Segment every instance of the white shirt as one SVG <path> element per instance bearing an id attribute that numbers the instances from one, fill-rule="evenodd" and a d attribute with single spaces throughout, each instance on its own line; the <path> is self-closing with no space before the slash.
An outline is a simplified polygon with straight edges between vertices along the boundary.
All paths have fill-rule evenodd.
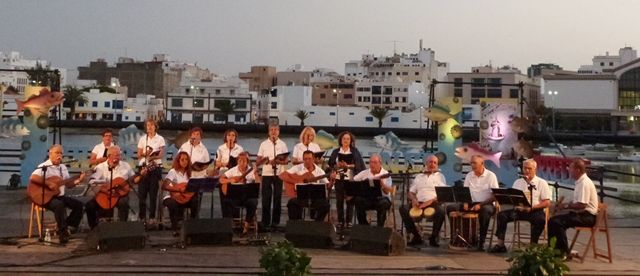
<path id="1" fill-rule="evenodd" d="M 358 181 L 371 180 L 382 175 L 388 174 L 388 170 L 387 172 L 383 167 L 380 172 L 374 175 L 369 168 L 362 171 L 353 177 L 353 181 Z M 391 177 L 387 177 L 389 178 L 380 179 L 381 181 L 381 185 L 385 187 L 390 188 L 392 187 L 392 181 Z M 390 198 L 390 194 L 385 193 L 383 189 L 382 191 L 383 195 L 389 198 Z"/>
<path id="2" fill-rule="evenodd" d="M 99 164 L 95 168 L 95 172 L 91 175 L 89 183 L 94 184 L 92 183 L 110 181 L 111 177 L 111 173 L 109 170 L 108 160 Z M 113 179 L 120 177 L 127 180 L 135 174 L 131 167 L 128 163 L 123 161 L 119 161 L 117 165 L 113 169 Z"/>
<path id="3" fill-rule="evenodd" d="M 147 139 L 148 135 L 145 135 L 140 138 L 137 147 L 139 149 L 143 149 L 143 153 L 146 153 L 146 147 L 148 146 L 152 148 L 152 152 L 155 152 L 166 146 L 164 138 L 158 134 L 157 134 L 152 138 Z M 153 161 L 159 165 L 163 164 L 161 159 L 157 159 Z M 145 158 L 141 158 L 140 162 L 139 160 L 139 165 L 141 165 L 145 162 Z"/>
<path id="4" fill-rule="evenodd" d="M 257 156 L 268 158 L 271 162 L 275 157 L 274 152 L 274 143 L 269 139 L 267 139 L 261 143 L 258 152 Z M 262 176 L 273 176 L 282 173 L 285 169 L 283 165 L 277 165 L 277 171 L 274 175 L 273 169 L 271 164 L 265 164 L 262 168 Z M 281 139 L 277 139 L 275 146 L 275 155 L 280 154 L 288 152 L 288 149 L 285 143 Z"/>
<path id="5" fill-rule="evenodd" d="M 46 177 L 48 178 L 52 176 L 56 176 L 60 177 L 64 180 L 70 178 L 66 165 L 60 164 L 55 166 L 51 166 L 53 164 L 50 159 L 36 166 L 39 168 L 33 171 L 32 175 L 44 176 L 44 172 L 40 167 L 46 166 L 50 166 L 46 168 Z M 61 185 L 59 188 L 60 193 L 59 196 L 63 196 L 65 193 L 65 186 Z"/>
<path id="6" fill-rule="evenodd" d="M 239 170 L 238 166 L 234 166 L 234 167 L 226 171 L 224 174 L 227 178 L 234 178 L 232 177 L 242 176 L 243 173 Z M 247 174 L 245 178 L 248 184 L 249 183 L 255 182 L 254 172 L 252 170 L 251 172 Z M 246 168 L 249 169 L 249 167 Z"/>
<path id="7" fill-rule="evenodd" d="M 487 200 L 493 196 L 492 188 L 499 188 L 497 179 L 496 175 L 492 172 L 485 168 L 483 173 L 479 176 L 475 176 L 475 172 L 472 171 L 467 174 L 464 181 L 464 187 L 469 187 L 473 203 L 474 202 L 483 202 Z"/>
<path id="8" fill-rule="evenodd" d="M 304 175 L 304 174 L 309 171 L 305 167 L 303 163 L 293 166 L 287 170 L 288 173 L 293 174 L 300 175 Z M 320 176 L 325 175 L 325 172 L 318 166 L 314 164 L 314 169 L 311 173 L 315 176 Z M 327 183 L 329 182 L 327 178 L 326 177 L 316 181 L 315 183 Z M 299 183 L 294 183 L 297 184 Z"/>
<path id="9" fill-rule="evenodd" d="M 297 158 L 298 160 L 302 160 L 303 158 L 303 153 L 308 150 L 314 152 L 314 153 L 322 151 L 319 146 L 319 145 L 313 142 L 310 142 L 308 146 L 304 145 L 303 143 L 299 143 L 295 145 L 293 151 L 292 158 Z"/>
<path id="10" fill-rule="evenodd" d="M 220 145 L 217 150 L 216 153 L 216 158 L 221 162 L 225 164 L 228 164 L 230 157 L 230 156 L 236 158 L 237 158 L 238 155 L 244 151 L 243 147 L 239 145 L 236 143 L 232 149 L 229 149 L 226 143 Z"/>
<path id="11" fill-rule="evenodd" d="M 437 197 L 435 187 L 442 187 L 446 186 L 446 182 L 445 177 L 441 172 L 436 172 L 429 174 L 423 173 L 416 175 L 410 187 L 409 191 L 416 195 L 418 202 L 425 202 L 433 199 Z"/>
<path id="12" fill-rule="evenodd" d="M 104 157 L 106 157 L 106 150 L 110 147 L 115 145 L 112 143 L 108 146 L 104 145 L 104 143 L 100 143 L 96 145 L 91 152 L 92 154 L 96 154 L 96 158 L 98 159 Z"/>
<path id="13" fill-rule="evenodd" d="M 594 184 L 585 172 L 577 181 L 576 179 L 573 195 L 573 203 L 577 202 L 581 203 L 586 204 L 585 210 L 593 215 L 597 215 L 598 205 L 599 204 L 598 199 L 597 191 Z"/>
<path id="14" fill-rule="evenodd" d="M 549 200 L 551 196 L 551 192 L 547 182 L 543 179 L 536 176 L 529 182 L 536 188 L 532 190 L 532 194 L 529 194 L 528 183 L 522 178 L 517 179 L 512 186 L 512 188 L 524 191 L 525 195 L 532 206 L 538 205 L 541 201 L 545 200 Z"/>
<path id="15" fill-rule="evenodd" d="M 198 162 L 205 163 L 210 161 L 209 153 L 207 149 L 201 141 L 198 145 L 193 146 L 190 142 L 185 142 L 180 148 L 178 152 L 185 152 L 190 156 L 191 164 Z M 206 169 L 198 171 L 192 171 L 191 178 L 197 179 L 206 177 Z"/>
<path id="16" fill-rule="evenodd" d="M 174 169 L 171 169 L 167 174 L 164 179 L 166 179 L 176 184 L 181 183 L 186 183 L 189 181 L 189 177 L 185 173 L 179 172 Z M 163 200 L 170 197 L 170 193 L 167 191 L 163 189 L 163 197 L 162 195 Z M 169 184 L 172 185 L 174 184 Z"/>

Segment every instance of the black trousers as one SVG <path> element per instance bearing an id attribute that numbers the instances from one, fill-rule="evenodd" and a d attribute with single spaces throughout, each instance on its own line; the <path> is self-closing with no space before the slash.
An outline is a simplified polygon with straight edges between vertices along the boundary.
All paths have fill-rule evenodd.
<path id="1" fill-rule="evenodd" d="M 343 224 L 351 222 L 353 217 L 354 209 L 354 203 L 353 199 L 351 200 L 346 200 L 345 197 L 346 197 L 345 192 L 344 186 L 347 181 L 342 180 L 338 180 L 335 182 L 336 202 L 336 206 L 338 218 L 338 222 Z M 345 217 L 345 202 L 346 201 L 346 220 Z"/>
<path id="2" fill-rule="evenodd" d="M 244 207 L 246 210 L 245 222 L 253 222 L 256 213 L 258 202 L 258 198 L 245 198 L 247 197 L 233 199 L 225 196 L 222 200 L 223 204 L 223 217 L 228 218 L 239 217 L 239 207 Z"/>
<path id="3" fill-rule="evenodd" d="M 139 208 L 138 216 L 140 220 L 146 220 L 147 216 L 147 207 L 149 210 L 149 218 L 154 219 L 156 215 L 157 202 L 157 198 L 159 186 L 159 181 L 161 180 L 162 168 L 159 167 L 147 173 L 140 183 L 138 188 Z M 147 194 L 149 197 L 149 205 L 147 205 Z"/>
<path id="4" fill-rule="evenodd" d="M 385 225 L 386 218 L 386 214 L 391 205 L 389 198 L 383 196 L 377 198 L 369 199 L 362 197 L 357 197 L 353 198 L 355 206 L 357 215 L 358 223 L 368 225 L 369 223 L 367 219 L 366 212 L 368 210 L 376 210 L 377 214 L 377 226 L 382 227 Z"/>
<path id="5" fill-rule="evenodd" d="M 568 228 L 572 228 L 577 226 L 586 227 L 590 227 L 594 225 L 596 220 L 596 216 L 591 214 L 587 212 L 582 212 L 578 213 L 574 212 L 571 212 L 567 214 L 554 216 L 550 218 L 548 225 L 549 237 L 549 244 L 552 238 L 556 237 L 556 244 L 555 248 L 566 254 L 570 254 L 567 240 L 566 231 Z"/>
<path id="6" fill-rule="evenodd" d="M 442 204 L 437 203 L 430 205 L 436 210 L 432 218 L 433 220 L 433 230 L 430 237 L 432 239 L 436 239 L 439 235 L 442 226 L 444 222 L 445 214 L 445 210 Z M 420 236 L 414 221 L 411 217 L 409 213 L 411 206 L 404 205 L 399 208 L 399 212 L 402 219 L 404 225 L 407 230 L 407 232 L 412 233 L 416 236 Z"/>
<path id="7" fill-rule="evenodd" d="M 291 198 L 287 204 L 289 216 L 289 220 L 299 220 L 303 219 L 302 212 L 304 207 L 310 207 L 310 216 L 313 220 L 318 221 L 323 221 L 329 212 L 330 208 L 329 202 L 325 199 L 301 200 L 297 198 Z"/>
<path id="8" fill-rule="evenodd" d="M 190 217 L 193 219 L 197 218 L 199 206 L 198 205 L 197 194 L 195 194 L 189 201 L 183 204 L 178 203 L 175 199 L 169 197 L 163 200 L 163 205 L 167 207 L 169 211 L 170 218 L 172 230 L 176 231 L 178 228 L 178 222 L 183 219 L 184 209 L 186 208 L 190 208 Z"/>
<path id="9" fill-rule="evenodd" d="M 114 217 L 113 209 L 103 209 L 97 202 L 95 198 L 86 203 L 85 206 L 88 223 L 91 229 L 98 225 L 99 218 L 104 217 Z M 119 221 L 127 221 L 128 217 L 129 209 L 129 199 L 128 195 L 123 197 L 120 197 L 118 201 L 113 207 L 118 209 L 118 217 Z"/>
<path id="10" fill-rule="evenodd" d="M 545 216 L 544 209 L 539 209 L 529 213 L 523 212 L 518 211 L 514 209 L 499 212 L 497 218 L 497 226 L 495 235 L 499 239 L 504 241 L 508 223 L 514 221 L 519 220 L 528 221 L 531 226 L 531 238 L 530 242 L 533 244 L 537 244 L 540 236 L 544 229 L 546 220 Z"/>
<path id="11" fill-rule="evenodd" d="M 55 217 L 58 228 L 59 233 L 66 231 L 68 226 L 76 227 L 77 228 L 82 218 L 83 206 L 82 202 L 74 198 L 66 196 L 58 196 L 51 199 L 51 201 L 44 205 L 42 207 L 53 212 Z M 66 208 L 72 209 L 68 217 L 66 215 Z"/>
<path id="12" fill-rule="evenodd" d="M 495 206 L 490 203 L 488 204 L 482 204 L 480 210 L 476 212 L 480 215 L 478 216 L 479 222 L 479 236 L 478 238 L 479 244 L 481 247 L 484 243 L 488 229 L 489 223 L 492 215 L 495 214 L 496 210 Z M 463 210 L 463 203 L 455 203 L 453 204 L 449 204 L 446 209 L 447 214 L 453 211 L 459 211 Z M 469 208 L 470 208 L 474 205 L 470 205 Z"/>
<path id="13" fill-rule="evenodd" d="M 281 210 L 281 204 L 283 184 L 281 179 L 276 176 L 263 176 L 262 179 L 261 189 L 262 199 L 262 219 L 261 221 L 264 227 L 268 227 L 272 224 L 277 226 L 280 222 Z"/>

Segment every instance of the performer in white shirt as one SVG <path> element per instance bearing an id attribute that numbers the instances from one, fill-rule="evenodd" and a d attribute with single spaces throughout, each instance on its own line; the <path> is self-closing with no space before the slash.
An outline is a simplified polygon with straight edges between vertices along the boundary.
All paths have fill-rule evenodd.
<path id="1" fill-rule="evenodd" d="M 299 183 L 308 183 L 310 182 L 323 183 L 326 189 L 325 192 L 331 188 L 328 180 L 325 175 L 325 172 L 318 166 L 314 162 L 314 153 L 309 150 L 303 152 L 303 163 L 294 166 L 279 175 L 280 178 L 286 185 L 285 189 L 290 200 L 287 204 L 289 216 L 289 220 L 302 220 L 302 209 L 305 207 L 310 207 L 310 214 L 315 221 L 323 221 L 330 210 L 329 202 L 327 198 L 322 199 L 302 200 L 298 198 L 295 188 L 295 185 Z M 318 177 L 323 177 L 314 181 L 311 180 Z"/>
<path id="2" fill-rule="evenodd" d="M 537 244 L 540 236 L 544 229 L 546 221 L 545 210 L 550 204 L 550 200 L 551 192 L 547 182 L 543 179 L 536 176 L 537 162 L 532 159 L 528 159 L 523 162 L 523 178 L 517 179 L 511 188 L 522 190 L 526 195 L 531 207 L 517 207 L 513 209 L 501 211 L 497 217 L 497 226 L 495 234 L 497 238 L 496 245 L 488 251 L 491 253 L 503 253 L 508 251 L 504 243 L 508 222 L 519 220 L 525 220 L 530 222 L 531 228 L 531 244 Z"/>
<path id="3" fill-rule="evenodd" d="M 180 147 L 179 152 L 184 152 L 188 154 L 191 162 L 191 178 L 197 179 L 198 178 L 203 178 L 207 176 L 207 168 L 210 161 L 209 153 L 206 147 L 202 142 L 202 129 L 199 127 L 195 127 L 190 130 L 190 139 L 186 142 Z"/>
<path id="4" fill-rule="evenodd" d="M 171 225 L 174 236 L 178 236 L 178 229 L 179 221 L 183 220 L 184 208 L 190 208 L 190 216 L 193 220 L 197 218 L 199 209 L 197 196 L 195 192 L 186 192 L 187 184 L 190 178 L 191 174 L 189 153 L 182 151 L 177 154 L 173 162 L 172 168 L 164 178 L 162 187 L 164 191 L 163 198 L 163 203 L 169 210 Z"/>
<path id="5" fill-rule="evenodd" d="M 255 215 L 257 208 L 258 198 L 249 198 L 246 194 L 242 197 L 233 199 L 226 196 L 228 192 L 229 185 L 236 183 L 253 183 L 259 179 L 258 172 L 256 168 L 251 169 L 249 166 L 249 153 L 243 152 L 237 155 L 237 165 L 225 172 L 220 178 L 221 187 L 220 188 L 221 194 L 226 195 L 223 199 L 225 204 L 223 206 L 228 209 L 222 213 L 226 217 L 231 217 L 235 209 L 241 206 L 246 208 L 246 213 L 245 220 L 243 223 L 243 233 L 247 233 L 250 225 L 255 219 Z"/>
<path id="6" fill-rule="evenodd" d="M 245 151 L 241 145 L 237 144 L 238 134 L 235 129 L 227 129 L 223 135 L 223 144 L 218 147 L 216 153 L 216 160 L 213 175 L 217 175 L 221 174 L 224 175 L 227 170 L 236 166 L 238 156 Z M 226 194 L 224 194 L 220 188 L 219 190 L 219 194 L 222 213 L 223 217 L 239 217 L 239 209 L 226 205 L 232 201 L 226 199 Z M 231 212 L 233 213 L 226 213 Z"/>
<path id="7" fill-rule="evenodd" d="M 113 131 L 108 128 L 102 131 L 102 142 L 96 145 L 91 152 L 90 157 L 90 166 L 94 166 L 107 160 L 107 151 L 113 144 L 112 139 L 113 141 Z"/>
<path id="8" fill-rule="evenodd" d="M 302 131 L 300 135 L 300 142 L 294 146 L 292 157 L 292 164 L 296 165 L 303 163 L 303 153 L 306 151 L 311 151 L 314 153 L 322 151 L 317 143 L 313 142 L 316 134 L 315 130 L 311 127 L 307 125 Z"/>
<path id="9" fill-rule="evenodd" d="M 381 183 L 382 196 L 375 198 L 366 198 L 357 196 L 353 199 L 355 205 L 358 222 L 360 224 L 368 225 L 369 223 L 366 216 L 366 210 L 377 210 L 377 226 L 382 227 L 385 225 L 386 218 L 386 214 L 391 205 L 390 193 L 392 190 L 392 182 L 388 172 L 382 166 L 381 156 L 377 154 L 370 155 L 369 164 L 369 168 L 362 171 L 353 177 L 353 181 L 363 181 L 367 180 L 371 181 L 375 180 L 379 180 Z"/>
<path id="10" fill-rule="evenodd" d="M 154 119 L 147 119 L 145 122 L 146 134 L 140 138 L 137 147 L 137 155 L 139 160 L 139 165 L 152 168 L 144 174 L 138 189 L 139 209 L 138 215 L 140 220 L 151 225 L 155 225 L 155 223 L 158 190 L 162 172 L 162 161 L 164 157 L 165 145 L 165 139 L 157 133 L 158 126 Z M 149 220 L 147 223 L 147 209 L 149 209 Z M 147 195 L 149 198 L 149 205 L 147 205 Z"/>
<path id="11" fill-rule="evenodd" d="M 274 158 L 280 154 L 287 153 L 288 149 L 285 143 L 279 137 L 280 132 L 279 125 L 275 124 L 270 124 L 268 129 L 269 137 L 261 143 L 257 155 L 257 164 L 262 164 L 267 159 L 269 163 L 262 166 L 262 181 L 261 185 L 262 189 L 262 228 L 266 231 L 270 231 L 272 227 L 276 229 L 280 222 L 281 210 L 282 187 L 282 182 L 277 176 L 284 171 L 285 167 L 288 163 L 288 156 L 282 159 Z"/>
<path id="12" fill-rule="evenodd" d="M 565 254 L 568 258 L 571 258 L 567 241 L 566 230 L 578 226 L 592 227 L 595 223 L 599 205 L 597 191 L 594 184 L 586 173 L 586 164 L 580 159 L 576 159 L 570 164 L 569 169 L 571 178 L 575 180 L 575 185 L 573 195 L 573 200 L 569 203 L 561 203 L 556 205 L 555 211 L 566 209 L 570 211 L 569 213 L 556 215 L 550 218 L 548 225 L 550 243 L 552 238 L 556 238 L 556 248 Z"/>

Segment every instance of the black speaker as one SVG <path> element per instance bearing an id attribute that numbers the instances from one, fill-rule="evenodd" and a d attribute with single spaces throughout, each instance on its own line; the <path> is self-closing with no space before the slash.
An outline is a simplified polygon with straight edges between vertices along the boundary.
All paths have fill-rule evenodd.
<path id="1" fill-rule="evenodd" d="M 182 230 L 182 242 L 186 245 L 231 245 L 233 236 L 232 225 L 232 218 L 223 218 L 221 219 L 191 219 L 185 221 Z"/>
<path id="2" fill-rule="evenodd" d="M 325 222 L 307 221 L 299 220 L 290 220 L 287 222 L 286 229 L 285 238 L 297 247 L 306 248 L 333 248 L 333 240 L 336 235 L 334 226 L 331 223 Z"/>
<path id="3" fill-rule="evenodd" d="M 141 249 L 145 247 L 145 229 L 142 222 L 105 222 L 97 225 L 87 236 L 87 243 L 90 248 L 94 248 L 101 251 L 116 250 Z"/>
<path id="4" fill-rule="evenodd" d="M 351 230 L 350 242 L 352 250 L 362 253 L 381 255 L 400 255 L 404 254 L 405 248 L 405 243 L 402 236 L 391 228 L 363 225 L 354 225 Z"/>

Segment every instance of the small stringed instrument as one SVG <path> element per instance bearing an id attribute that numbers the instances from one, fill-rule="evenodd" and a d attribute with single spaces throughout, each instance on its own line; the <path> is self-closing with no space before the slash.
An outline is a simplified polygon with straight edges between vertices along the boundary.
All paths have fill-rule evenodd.
<path id="1" fill-rule="evenodd" d="M 31 201 L 37 205 L 41 206 L 45 205 L 51 201 L 51 199 L 60 194 L 59 188 L 63 185 L 70 188 L 74 186 L 73 182 L 78 179 L 79 179 L 81 174 L 68 178 L 64 180 L 59 176 L 49 176 L 45 179 L 44 183 L 36 183 L 30 180 L 27 189 L 27 194 Z M 93 172 L 93 170 L 89 170 L 85 172 L 85 174 L 89 174 Z"/>
<path id="2" fill-rule="evenodd" d="M 195 192 L 186 192 L 187 184 L 187 182 L 178 183 L 170 182 L 167 184 L 173 188 L 171 189 L 167 189 L 167 185 L 166 185 L 162 188 L 168 191 L 169 191 L 170 195 L 174 200 L 180 204 L 184 204 L 190 201 L 195 194 Z"/>
<path id="3" fill-rule="evenodd" d="M 130 188 L 129 184 L 127 180 L 121 177 L 117 177 L 112 180 L 111 186 L 108 182 L 104 182 L 97 184 L 101 186 L 95 198 L 100 207 L 104 209 L 108 210 L 114 207 L 117 203 L 120 197 L 128 195 Z"/>

